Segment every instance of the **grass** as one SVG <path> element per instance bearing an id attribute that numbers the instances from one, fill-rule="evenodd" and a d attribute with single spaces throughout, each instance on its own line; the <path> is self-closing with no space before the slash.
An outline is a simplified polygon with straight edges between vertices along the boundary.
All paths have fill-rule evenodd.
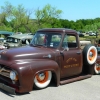
<path id="1" fill-rule="evenodd" d="M 82 37 L 80 37 L 79 36 L 80 40 L 92 41 L 90 42 L 94 44 L 96 40 L 97 41 L 100 40 L 100 36 L 96 37 L 97 36 L 86 36 Z"/>

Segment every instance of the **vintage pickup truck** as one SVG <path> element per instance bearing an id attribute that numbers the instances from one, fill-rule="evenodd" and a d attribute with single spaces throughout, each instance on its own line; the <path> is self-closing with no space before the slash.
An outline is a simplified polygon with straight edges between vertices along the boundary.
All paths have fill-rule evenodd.
<path id="1" fill-rule="evenodd" d="M 20 47 L 18 48 L 8 49 L 0 51 L 0 88 L 10 93 L 14 94 L 18 92 L 19 93 L 23 93 L 28 92 L 33 90 L 33 87 L 40 89 L 47 87 L 50 83 L 53 78 L 54 83 L 55 81 L 56 86 L 84 79 L 89 78 L 94 74 L 94 70 L 95 64 L 97 57 L 97 50 L 95 46 L 91 44 L 85 46 L 83 50 L 81 49 L 79 40 L 79 36 L 78 36 L 76 31 L 71 29 L 59 28 L 52 28 L 50 29 L 42 29 L 37 31 L 29 46 Z"/>

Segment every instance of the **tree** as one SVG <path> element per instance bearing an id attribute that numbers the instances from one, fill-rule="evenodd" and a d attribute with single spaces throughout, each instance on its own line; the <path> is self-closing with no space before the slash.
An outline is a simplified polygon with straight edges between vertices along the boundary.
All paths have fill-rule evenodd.
<path id="1" fill-rule="evenodd" d="M 32 13 L 31 11 L 27 10 L 22 6 L 24 5 L 19 5 L 16 7 L 12 6 L 9 2 L 5 2 L 5 6 L 1 6 L 1 7 L 0 22 L 6 25 L 6 27 L 8 23 L 8 26 L 12 27 L 12 31 L 16 31 L 14 32 L 19 31 L 28 32 L 26 31 L 30 32 L 31 31 L 29 27 L 28 26 L 28 25 L 30 21 L 30 17 Z M 9 22 L 9 23 L 6 22 L 10 21 Z"/>
<path id="2" fill-rule="evenodd" d="M 35 12 L 36 21 L 38 28 L 41 28 L 46 27 L 44 28 L 49 27 L 55 27 L 56 25 L 55 24 L 58 20 L 56 19 L 59 19 L 62 12 L 61 10 L 57 10 L 56 7 L 53 7 L 49 4 L 47 5 L 42 9 L 40 9 L 38 8 Z M 59 22 L 58 21 L 58 23 L 59 23 Z"/>
<path id="3" fill-rule="evenodd" d="M 30 16 L 31 15 L 27 15 L 27 10 L 22 6 L 24 5 L 19 5 L 13 9 L 12 14 L 13 14 L 12 23 L 13 30 L 19 31 L 23 31 L 19 29 L 21 29 L 26 28 L 23 30 L 25 31 L 29 30 L 28 27 Z M 29 12 L 29 14 L 30 14 L 30 13 Z M 21 27 L 22 27 L 23 28 L 21 28 Z M 25 29 L 26 29 L 27 30 L 25 30 Z"/>
<path id="4" fill-rule="evenodd" d="M 5 2 L 5 6 L 1 6 L 0 11 L 0 26 L 3 27 L 9 27 L 9 22 L 8 21 L 11 15 L 12 10 L 13 6 L 8 2 Z"/>

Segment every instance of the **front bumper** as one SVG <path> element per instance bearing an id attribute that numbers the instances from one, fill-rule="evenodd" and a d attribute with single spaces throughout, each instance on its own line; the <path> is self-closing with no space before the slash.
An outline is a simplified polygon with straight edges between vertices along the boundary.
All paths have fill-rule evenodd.
<path id="1" fill-rule="evenodd" d="M 15 89 L 6 85 L 2 83 L 0 83 L 0 89 L 1 89 L 11 94 L 16 94 L 15 91 Z"/>

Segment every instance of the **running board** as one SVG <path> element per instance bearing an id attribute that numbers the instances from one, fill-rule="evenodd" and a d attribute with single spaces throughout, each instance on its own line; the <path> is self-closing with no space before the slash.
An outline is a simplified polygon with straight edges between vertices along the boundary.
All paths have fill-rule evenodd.
<path id="1" fill-rule="evenodd" d="M 68 79 L 68 78 L 65 79 L 60 81 L 60 85 L 71 83 L 77 81 L 89 78 L 93 75 L 87 74 L 89 75 L 82 75 L 72 78 Z"/>

